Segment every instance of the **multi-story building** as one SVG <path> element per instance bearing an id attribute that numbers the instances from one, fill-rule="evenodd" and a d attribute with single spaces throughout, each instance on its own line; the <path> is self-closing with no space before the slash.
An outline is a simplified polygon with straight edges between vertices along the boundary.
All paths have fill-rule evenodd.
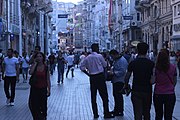
<path id="1" fill-rule="evenodd" d="M 68 20 L 72 19 L 72 12 L 74 5 L 73 3 L 68 3 L 53 1 L 53 15 L 52 24 L 53 28 L 52 37 L 51 45 L 50 46 L 52 50 L 65 50 L 70 48 L 73 47 L 73 37 L 72 28 L 73 30 L 72 23 L 70 27 Z"/>
<path id="2" fill-rule="evenodd" d="M 141 22 L 141 16 L 140 12 L 138 12 L 135 8 L 135 0 L 128 1 L 126 0 L 122 0 L 122 28 L 123 44 L 124 42 L 123 46 L 124 48 L 122 49 L 127 49 L 134 48 L 137 44 L 138 42 L 142 41 L 141 34 L 141 30 L 139 26 L 138 26 Z"/>
<path id="3" fill-rule="evenodd" d="M 172 49 L 172 47 L 170 43 L 170 39 L 172 35 L 172 10 L 170 0 L 136 0 L 136 7 L 135 5 L 136 10 L 140 11 L 142 16 L 142 23 L 140 26 L 142 29 L 143 35 L 142 33 L 143 41 L 148 43 L 150 46 L 150 50 L 154 50 L 155 53 L 157 53 L 159 49 L 163 48 L 167 48 Z"/>
<path id="4" fill-rule="evenodd" d="M 84 33 L 83 37 L 84 37 L 85 48 L 90 49 L 91 44 L 94 43 L 99 43 L 99 45 L 101 49 L 101 51 L 106 50 L 107 50 L 111 49 L 110 45 L 111 45 L 108 28 L 108 10 L 109 10 L 107 6 L 108 6 L 108 2 L 105 0 L 86 0 L 88 1 L 84 1 L 84 10 L 83 14 L 84 18 L 83 25 Z"/>
<path id="5" fill-rule="evenodd" d="M 176 51 L 176 50 L 180 49 L 180 0 L 172 0 L 171 3 L 173 11 L 173 28 L 172 26 L 173 30 L 172 29 L 173 33 L 171 38 L 173 38 L 171 40 L 172 50 Z"/>

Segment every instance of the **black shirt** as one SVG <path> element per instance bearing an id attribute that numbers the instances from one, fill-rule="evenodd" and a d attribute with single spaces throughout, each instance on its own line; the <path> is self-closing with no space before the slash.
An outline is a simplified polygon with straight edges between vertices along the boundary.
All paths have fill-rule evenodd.
<path id="1" fill-rule="evenodd" d="M 154 62 L 146 58 L 136 58 L 134 61 L 130 62 L 129 66 L 128 67 L 128 72 L 133 72 L 133 80 L 132 91 L 139 92 L 144 92 L 148 93 L 152 92 L 152 84 L 150 83 L 151 75 L 153 74 Z"/>

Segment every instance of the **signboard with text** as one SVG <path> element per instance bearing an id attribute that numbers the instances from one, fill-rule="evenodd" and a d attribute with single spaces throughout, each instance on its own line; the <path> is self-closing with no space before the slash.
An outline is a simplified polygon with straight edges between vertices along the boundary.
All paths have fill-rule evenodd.
<path id="1" fill-rule="evenodd" d="M 58 14 L 58 18 L 68 18 L 68 14 Z"/>
<path id="2" fill-rule="evenodd" d="M 133 16 L 123 16 L 123 19 L 126 20 L 133 20 Z"/>

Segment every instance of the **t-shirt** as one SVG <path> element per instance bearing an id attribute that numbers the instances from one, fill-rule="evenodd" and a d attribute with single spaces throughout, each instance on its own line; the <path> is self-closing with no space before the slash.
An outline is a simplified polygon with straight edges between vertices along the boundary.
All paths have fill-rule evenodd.
<path id="1" fill-rule="evenodd" d="M 22 68 L 28 68 L 29 66 L 28 61 L 29 63 L 29 57 L 24 58 L 24 56 L 21 60 L 22 64 Z"/>
<path id="2" fill-rule="evenodd" d="M 66 59 L 68 63 L 68 66 L 70 66 L 74 64 L 74 55 L 69 55 Z"/>
<path id="3" fill-rule="evenodd" d="M 16 64 L 20 63 L 19 62 L 17 58 L 15 57 L 10 58 L 6 57 L 5 57 L 4 61 L 5 67 L 5 75 L 8 76 L 16 76 Z"/>
<path id="4" fill-rule="evenodd" d="M 132 91 L 139 92 L 144 92 L 148 93 L 152 92 L 152 86 L 150 82 L 151 76 L 153 74 L 154 62 L 146 58 L 141 58 L 137 57 L 134 61 L 130 62 L 130 64 L 128 66 L 128 72 L 133 72 L 133 78 Z"/>

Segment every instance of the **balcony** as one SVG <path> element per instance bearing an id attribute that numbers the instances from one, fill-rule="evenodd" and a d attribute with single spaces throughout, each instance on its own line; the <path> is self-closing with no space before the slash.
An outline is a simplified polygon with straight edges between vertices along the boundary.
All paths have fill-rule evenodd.
<path id="1" fill-rule="evenodd" d="M 140 0 L 140 3 L 142 6 L 148 8 L 146 7 L 150 7 L 150 0 Z"/>
<path id="2" fill-rule="evenodd" d="M 147 8 L 150 7 L 150 1 L 152 0 L 136 0 L 135 3 L 135 9 L 138 11 L 142 11 L 142 10 Z"/>
<path id="3" fill-rule="evenodd" d="M 25 8 L 29 8 L 31 5 L 31 1 L 29 0 L 21 0 L 21 7 Z"/>
<path id="4" fill-rule="evenodd" d="M 140 0 L 135 0 L 135 8 L 137 11 L 141 11 L 142 10 L 142 6 L 140 4 Z"/>

